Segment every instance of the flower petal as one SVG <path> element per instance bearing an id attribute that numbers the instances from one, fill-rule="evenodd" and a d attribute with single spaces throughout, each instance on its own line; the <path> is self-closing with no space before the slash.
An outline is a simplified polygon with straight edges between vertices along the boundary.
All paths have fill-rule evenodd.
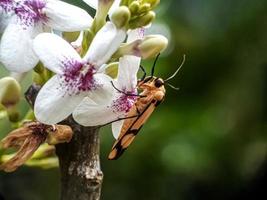
<path id="1" fill-rule="evenodd" d="M 101 86 L 99 87 L 95 90 L 94 90 L 87 92 L 88 97 L 89 97 L 95 102 L 98 104 L 105 104 L 111 100 L 115 91 L 111 83 L 112 79 L 108 76 L 105 74 L 98 73 L 94 75 L 94 79 L 97 85 Z"/>
<path id="2" fill-rule="evenodd" d="M 133 91 L 136 89 L 137 81 L 137 73 L 140 65 L 141 59 L 140 57 L 132 56 L 122 56 L 124 57 L 120 58 L 118 72 L 118 76 L 117 80 L 118 86 L 120 89 L 125 89 L 128 91 Z"/>
<path id="3" fill-rule="evenodd" d="M 48 33 L 44 33 L 40 34 L 34 39 L 33 46 L 35 52 L 46 67 L 52 71 L 59 74 L 62 73 L 63 70 L 65 66 L 64 64 L 66 60 L 71 60 L 79 62 L 83 62 L 82 61 L 79 55 L 72 46 L 60 37 L 54 34 Z"/>
<path id="4" fill-rule="evenodd" d="M 132 91 L 136 89 L 137 81 L 137 74 L 141 62 L 141 58 L 140 57 L 132 56 L 123 56 L 119 61 L 118 75 L 117 82 L 119 86 L 117 86 L 121 89 L 126 88 L 127 91 Z M 127 42 L 132 42 L 138 39 L 140 39 L 144 38 L 144 30 L 143 28 L 139 28 L 137 29 L 128 31 L 128 35 Z"/>
<path id="5" fill-rule="evenodd" d="M 126 36 L 126 32 L 124 30 L 118 29 L 116 27 L 113 23 L 109 22 L 107 22 L 97 34 L 93 40 L 91 45 L 90 45 L 89 49 L 84 58 L 85 60 L 90 62 L 96 65 L 96 68 L 99 68 L 102 64 L 106 63 L 115 52 L 123 41 L 124 41 Z"/>
<path id="6" fill-rule="evenodd" d="M 118 120 L 120 121 L 113 122 L 112 125 L 112 133 L 115 139 L 118 139 L 119 135 L 120 135 L 121 129 L 125 120 Z"/>
<path id="7" fill-rule="evenodd" d="M 57 75 L 55 75 L 43 86 L 37 96 L 34 107 L 34 112 L 37 119 L 39 121 L 46 124 L 55 124 L 63 120 L 69 116 L 73 111 L 77 105 L 79 105 L 81 101 L 82 101 L 86 94 L 82 93 L 78 95 L 70 95 L 66 92 L 66 88 L 63 88 L 60 83 L 60 77 Z"/>
<path id="8" fill-rule="evenodd" d="M 128 36 L 127 41 L 129 43 L 134 41 L 138 39 L 143 39 L 145 34 L 145 29 L 143 28 L 136 28 L 138 29 L 131 30 L 128 32 Z"/>
<path id="9" fill-rule="evenodd" d="M 44 9 L 44 12 L 48 18 L 48 20 L 46 24 L 54 29 L 56 29 L 62 31 L 76 31 L 83 30 L 90 27 L 92 23 L 93 20 L 91 16 L 84 10 L 76 6 L 74 6 L 64 2 L 56 0 L 48 0 L 48 1 Z"/>
<path id="10" fill-rule="evenodd" d="M 103 125 L 111 122 L 117 119 L 117 114 L 114 113 L 111 108 L 106 105 L 97 104 L 89 98 L 87 97 L 85 98 L 84 98 L 80 105 L 77 107 L 73 113 L 73 117 L 75 121 L 84 126 L 94 126 Z"/>
<path id="11" fill-rule="evenodd" d="M 104 74 L 95 74 L 94 77 L 97 83 L 101 84 L 101 87 L 86 94 L 89 96 L 85 98 L 84 99 L 80 104 L 81 105 L 77 106 L 73 114 L 74 119 L 79 123 L 85 126 L 93 126 L 102 125 L 110 122 L 117 119 L 117 113 L 114 113 L 112 108 L 108 105 L 111 105 L 113 95 L 115 91 L 114 90 L 110 82 L 111 78 Z"/>
<path id="12" fill-rule="evenodd" d="M 33 27 L 34 26 L 23 27 L 17 22 L 17 18 L 13 18 L 5 30 L 2 36 L 0 47 L 0 59 L 7 69 L 11 71 L 18 72 L 24 72 L 28 71 L 34 67 L 38 63 L 38 59 L 33 50 L 32 45 L 33 39 L 37 34 L 41 32 L 41 26 Z"/>

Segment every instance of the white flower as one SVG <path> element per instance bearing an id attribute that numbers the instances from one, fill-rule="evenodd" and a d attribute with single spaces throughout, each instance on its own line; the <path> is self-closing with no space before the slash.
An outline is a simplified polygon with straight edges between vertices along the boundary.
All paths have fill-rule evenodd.
<path id="1" fill-rule="evenodd" d="M 34 53 L 32 47 L 32 39 L 40 33 L 50 31 L 52 29 L 63 31 L 77 31 L 89 28 L 92 22 L 92 18 L 90 16 L 85 10 L 58 0 L 1 0 L 0 7 L 0 16 L 1 14 L 0 28 L 5 29 L 0 44 L 0 60 L 8 70 L 16 72 L 24 72 L 30 70 L 37 64 L 38 60 L 37 56 Z"/>
<path id="2" fill-rule="evenodd" d="M 85 126 L 94 126 L 106 124 L 121 118 L 125 118 L 127 114 L 136 101 L 136 96 L 137 92 L 136 88 L 137 82 L 137 73 L 140 65 L 141 59 L 140 57 L 132 56 L 125 56 L 119 59 L 119 63 L 118 76 L 116 80 L 114 80 L 114 86 L 119 90 L 114 90 L 114 93 L 112 99 L 104 104 L 100 102 L 92 102 L 90 98 L 85 98 L 82 102 L 76 109 L 73 114 L 74 119 L 79 123 Z M 128 42 L 132 42 L 133 40 L 138 39 L 143 37 L 143 30 L 139 29 L 129 32 Z M 121 120 L 113 123 L 112 124 L 113 135 L 117 138 L 124 120 Z"/>
<path id="3" fill-rule="evenodd" d="M 104 74 L 98 72 L 100 66 L 107 62 L 112 54 L 116 51 L 119 46 L 124 40 L 126 36 L 125 32 L 117 29 L 114 24 L 108 22 L 97 34 L 93 40 L 91 45 L 83 60 L 78 54 L 68 43 L 58 36 L 48 33 L 42 33 L 35 38 L 33 46 L 36 53 L 45 66 L 56 74 L 44 85 L 37 96 L 35 103 L 34 110 L 36 118 L 41 122 L 47 124 L 55 124 L 63 120 L 70 115 L 85 97 L 90 101 L 103 104 L 111 98 L 114 90 L 110 82 L 111 78 Z"/>
<path id="4" fill-rule="evenodd" d="M 109 11 L 109 15 L 113 15 L 112 14 L 115 10 L 116 9 L 119 7 L 121 0 L 114 0 L 114 1 Z M 91 7 L 95 9 L 98 9 L 98 1 L 100 0 L 82 0 Z M 105 1 L 107 0 L 102 0 Z"/>

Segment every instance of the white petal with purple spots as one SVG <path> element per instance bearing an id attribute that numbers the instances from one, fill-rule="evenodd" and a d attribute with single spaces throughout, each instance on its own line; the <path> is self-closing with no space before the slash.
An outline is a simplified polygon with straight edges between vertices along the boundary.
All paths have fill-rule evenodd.
<path id="1" fill-rule="evenodd" d="M 18 72 L 24 72 L 33 68 L 38 61 L 32 49 L 32 40 L 38 33 L 46 31 L 51 31 L 51 27 L 60 31 L 75 31 L 82 30 L 89 27 L 92 21 L 92 19 L 87 12 L 82 9 L 57 0 L 1 0 L 0 5 L 1 16 L 0 27 L 0 32 L 4 32 L 1 42 L 1 53 L 0 51 L 1 60 L 8 70 Z"/>
<path id="2" fill-rule="evenodd" d="M 72 46 L 60 37 L 54 34 L 48 33 L 43 33 L 41 34 L 40 34 L 34 39 L 33 46 L 35 52 L 38 56 L 39 58 L 46 67 L 52 71 L 59 74 L 63 74 L 64 73 L 64 69 L 68 68 L 70 65 L 75 64 L 76 67 L 79 67 L 82 62 L 82 59 L 81 59 L 79 54 L 74 50 Z"/>
<path id="3" fill-rule="evenodd" d="M 60 77 L 56 75 L 50 79 L 42 88 L 38 94 L 35 103 L 34 108 L 34 112 L 37 119 L 39 121 L 46 124 L 55 124 L 63 120 L 71 114 L 75 108 L 83 99 L 86 95 L 85 93 L 81 93 L 78 95 L 69 95 L 67 91 L 66 92 L 66 87 L 62 87 Z"/>

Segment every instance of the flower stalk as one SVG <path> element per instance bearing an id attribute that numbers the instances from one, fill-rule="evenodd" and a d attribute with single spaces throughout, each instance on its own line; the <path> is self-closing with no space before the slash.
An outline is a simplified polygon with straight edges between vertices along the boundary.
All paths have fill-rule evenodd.
<path id="1" fill-rule="evenodd" d="M 103 174 L 100 167 L 100 160 L 99 155 L 100 147 L 99 128 L 95 127 L 84 127 L 78 124 L 70 117 L 64 124 L 71 126 L 74 132 L 74 135 L 70 143 L 60 144 L 56 145 L 56 152 L 59 159 L 60 170 L 61 174 L 61 200 L 96 200 L 100 199 L 102 182 L 103 180 Z"/>

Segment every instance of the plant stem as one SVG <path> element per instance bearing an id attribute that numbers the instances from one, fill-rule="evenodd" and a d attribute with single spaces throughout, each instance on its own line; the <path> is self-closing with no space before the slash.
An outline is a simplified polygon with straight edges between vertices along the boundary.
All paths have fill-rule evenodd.
<path id="1" fill-rule="evenodd" d="M 99 127 L 84 127 L 74 122 L 73 118 L 69 118 L 65 124 L 71 126 L 74 132 L 74 135 L 70 143 L 60 144 L 56 146 L 56 152 L 59 158 L 60 169 L 61 173 L 61 200 L 96 200 L 100 199 L 101 191 L 101 187 L 103 178 L 103 174 L 100 168 L 99 149 L 100 142 L 99 135 Z"/>

